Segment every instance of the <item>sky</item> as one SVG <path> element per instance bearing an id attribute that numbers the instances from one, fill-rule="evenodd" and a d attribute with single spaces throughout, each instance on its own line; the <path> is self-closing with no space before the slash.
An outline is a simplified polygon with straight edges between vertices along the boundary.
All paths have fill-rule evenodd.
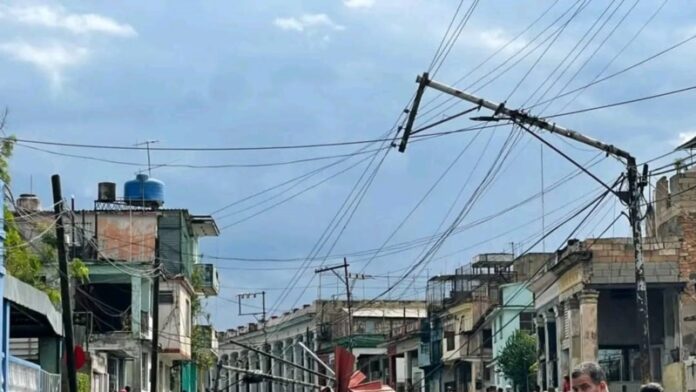
<path id="1" fill-rule="evenodd" d="M 524 107 L 625 68 L 695 34 L 695 6 L 675 1 L 660 1 L 559 1 L 479 2 L 456 40 L 448 28 L 460 2 L 439 0 L 356 0 L 268 1 L 145 2 L 11 1 L 0 4 L 0 102 L 9 109 L 5 131 L 23 140 L 126 146 L 157 139 L 156 147 L 236 147 L 293 145 L 381 139 L 389 133 L 417 88 L 416 76 L 430 69 L 432 79 L 462 88 L 514 108 Z M 480 183 L 511 131 L 509 125 L 496 128 L 411 140 L 404 154 L 390 148 L 354 213 L 344 214 L 332 236 L 304 269 L 300 268 L 360 178 L 373 156 L 382 161 L 382 152 L 347 156 L 363 147 L 372 152 L 380 143 L 305 149 L 246 151 L 152 151 L 152 176 L 166 183 L 166 208 L 186 208 L 196 214 L 208 214 L 236 202 L 214 216 L 223 233 L 217 238 L 201 238 L 202 260 L 219 266 L 222 288 L 219 296 L 206 301 L 217 329 L 231 328 L 252 320 L 252 316 L 237 316 L 236 295 L 266 290 L 269 312 L 280 313 L 321 296 L 345 295 L 332 275 L 314 276 L 315 267 L 335 265 L 347 253 L 351 271 L 373 275 L 355 283 L 354 296 L 372 299 L 417 262 L 424 247 L 388 247 L 431 235 L 446 229 Z M 525 251 L 567 214 L 599 193 L 599 185 L 583 173 L 538 197 L 484 223 L 472 224 L 530 197 L 577 169 L 527 133 L 521 135 L 498 174 L 463 217 L 459 232 L 448 237 L 435 256 L 383 298 L 423 298 L 427 277 L 452 272 L 480 252 Z M 18 142 L 11 163 L 13 193 L 35 192 L 48 206 L 51 174 L 61 174 L 65 195 L 75 197 L 78 208 L 91 208 L 100 181 L 123 183 L 148 166 L 145 151 L 74 148 Z M 632 152 L 642 162 L 669 152 L 680 142 L 696 134 L 692 92 L 648 101 L 553 118 L 560 124 Z M 696 44 L 691 42 L 574 95 L 531 108 L 531 114 L 547 116 L 645 96 L 694 85 L 696 71 L 689 61 Z M 472 107 L 464 103 L 437 105 L 446 98 L 427 89 L 417 127 Z M 623 207 L 610 197 L 577 234 L 578 238 L 601 234 Z M 587 147 L 540 132 L 544 138 L 580 162 L 587 163 L 598 154 Z M 592 167 L 592 171 L 610 183 L 624 170 L 620 162 L 608 157 Z M 555 251 L 571 231 L 577 220 L 559 229 L 532 250 Z M 463 116 L 423 132 L 444 132 L 482 124 Z M 442 39 L 452 43 L 440 65 L 430 66 Z M 620 219 L 605 235 L 626 235 L 626 221 Z M 254 197 L 247 197 L 313 171 L 312 175 Z M 390 249 L 372 260 L 364 251 L 385 245 Z M 464 0 L 454 21 L 455 28 L 472 3 Z M 328 156 L 332 158 L 288 164 L 274 163 Z M 672 162 L 678 154 L 652 162 L 653 167 Z M 254 311 L 259 302 L 245 302 L 245 311 Z"/>

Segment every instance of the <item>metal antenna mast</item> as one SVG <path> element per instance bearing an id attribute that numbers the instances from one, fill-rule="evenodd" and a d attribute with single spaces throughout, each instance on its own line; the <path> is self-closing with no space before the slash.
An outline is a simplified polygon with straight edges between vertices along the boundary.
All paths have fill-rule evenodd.
<path id="1" fill-rule="evenodd" d="M 154 144 L 159 142 L 159 140 L 148 140 L 141 143 L 136 143 L 135 146 L 140 146 L 145 145 L 146 147 L 147 155 L 148 171 L 148 175 L 152 176 L 151 175 L 151 165 L 150 148 L 150 144 Z"/>
<path id="2" fill-rule="evenodd" d="M 533 116 L 523 111 L 508 109 L 504 103 L 497 103 L 473 95 L 450 86 L 429 79 L 427 72 L 417 78 L 418 88 L 399 147 L 400 152 L 404 153 L 409 137 L 423 130 L 413 130 L 413 125 L 416 117 L 419 104 L 426 87 L 430 88 L 474 104 L 479 108 L 485 108 L 494 112 L 492 116 L 475 118 L 475 120 L 490 121 L 498 121 L 503 120 L 512 121 L 553 150 L 575 163 L 572 159 L 536 134 L 528 127 L 536 127 L 592 147 L 614 156 L 624 161 L 626 166 L 626 177 L 628 181 L 628 189 L 624 191 L 615 191 L 604 183 L 587 169 L 577 164 L 584 172 L 605 186 L 627 206 L 634 248 L 635 264 L 637 319 L 640 330 L 640 350 L 641 378 L 644 383 L 652 381 L 652 372 L 650 354 L 650 337 L 647 292 L 647 288 L 644 274 L 640 204 L 647 178 L 647 165 L 643 165 L 643 175 L 639 175 L 635 157 L 628 152 L 597 140 L 539 117 Z"/>

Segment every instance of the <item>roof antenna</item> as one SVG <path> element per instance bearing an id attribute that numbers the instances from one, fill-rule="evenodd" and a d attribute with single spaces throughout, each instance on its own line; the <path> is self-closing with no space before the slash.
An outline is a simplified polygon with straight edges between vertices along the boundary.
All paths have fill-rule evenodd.
<path id="1" fill-rule="evenodd" d="M 147 153 L 148 171 L 148 175 L 151 176 L 151 169 L 150 148 L 150 144 L 154 144 L 159 142 L 159 140 L 148 140 L 141 143 L 136 143 L 135 146 L 140 146 L 145 145 L 146 147 Z"/>

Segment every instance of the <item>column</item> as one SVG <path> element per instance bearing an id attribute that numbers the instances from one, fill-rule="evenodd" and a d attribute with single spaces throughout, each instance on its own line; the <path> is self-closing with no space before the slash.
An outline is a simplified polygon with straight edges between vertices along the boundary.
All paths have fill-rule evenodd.
<path id="1" fill-rule="evenodd" d="M 302 364 L 305 368 L 309 369 L 311 365 L 309 355 L 303 348 L 302 353 Z M 305 371 L 306 372 L 302 372 L 302 381 L 312 383 L 312 376 L 310 373 Z M 302 342 L 304 343 L 307 348 L 309 348 L 309 333 L 302 338 Z M 302 388 L 307 392 L 311 392 L 311 388 L 307 387 Z"/>
<path id="2" fill-rule="evenodd" d="M 304 352 L 302 348 L 301 348 L 299 344 L 302 340 L 302 336 L 299 335 L 294 338 L 293 344 L 294 342 L 294 363 L 301 366 L 303 365 L 303 356 Z M 294 368 L 294 379 L 299 381 L 303 381 L 304 372 L 298 368 Z M 296 391 L 304 392 L 305 390 L 304 386 L 297 384 L 295 388 Z"/>
<path id="3" fill-rule="evenodd" d="M 556 323 L 556 340 L 557 338 L 556 353 L 557 359 L 556 366 L 558 377 L 556 385 L 552 385 L 558 390 L 561 389 L 563 377 L 569 374 L 568 368 L 568 364 L 566 363 L 562 354 L 563 348 L 563 340 L 565 339 L 564 328 L 564 319 L 565 311 L 563 303 L 560 303 L 556 306 L 554 306 L 554 311 Z"/>
<path id="4" fill-rule="evenodd" d="M 581 333 L 580 329 L 581 325 L 579 303 L 578 297 L 571 297 L 566 302 L 566 316 L 569 321 L 569 337 L 570 341 L 569 350 L 569 367 L 571 370 L 582 362 L 581 356 L 580 337 Z"/>
<path id="5" fill-rule="evenodd" d="M 551 342 L 551 332 L 554 327 L 555 329 L 555 316 L 554 311 L 545 311 L 542 317 L 544 331 L 545 351 L 546 364 L 545 378 L 541 384 L 543 388 L 547 388 L 553 384 L 554 384 L 554 372 L 557 365 L 557 353 L 552 352 L 552 346 L 557 346 L 557 342 Z"/>
<path id="6" fill-rule="evenodd" d="M 293 340 L 288 338 L 286 341 L 286 346 L 284 349 L 284 359 L 290 362 L 293 362 L 294 353 Z M 294 378 L 294 369 L 290 365 L 286 364 L 284 366 L 284 377 L 290 379 Z M 294 384 L 287 384 L 285 391 L 290 392 L 295 392 Z"/>
<path id="7" fill-rule="evenodd" d="M 274 356 L 282 358 L 283 356 L 283 344 L 282 340 L 277 342 L 274 342 L 272 346 L 274 348 L 272 349 Z M 273 359 L 272 375 L 278 377 L 282 377 L 282 368 L 283 364 L 279 361 Z M 278 382 L 274 382 L 274 391 L 282 391 L 283 389 L 282 384 Z"/>
<path id="8" fill-rule="evenodd" d="M 598 323 L 597 316 L 597 308 L 599 292 L 595 290 L 583 290 L 579 296 L 579 317 L 581 322 L 580 331 L 580 357 L 581 361 L 596 361 L 598 354 L 598 346 L 597 327 Z"/>
<path id="9" fill-rule="evenodd" d="M 405 378 L 406 392 L 412 392 L 413 375 L 412 374 L 412 358 L 411 351 L 407 350 L 404 352 L 405 372 Z"/>

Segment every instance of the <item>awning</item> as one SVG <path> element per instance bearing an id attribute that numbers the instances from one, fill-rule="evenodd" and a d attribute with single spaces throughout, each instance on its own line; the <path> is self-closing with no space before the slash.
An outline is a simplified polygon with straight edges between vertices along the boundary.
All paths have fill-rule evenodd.
<path id="1" fill-rule="evenodd" d="M 10 301 L 12 314 L 11 315 L 10 337 L 17 337 L 62 336 L 63 332 L 62 319 L 62 315 L 53 305 L 46 294 L 30 285 L 19 280 L 9 275 L 4 275 L 4 299 Z"/>

